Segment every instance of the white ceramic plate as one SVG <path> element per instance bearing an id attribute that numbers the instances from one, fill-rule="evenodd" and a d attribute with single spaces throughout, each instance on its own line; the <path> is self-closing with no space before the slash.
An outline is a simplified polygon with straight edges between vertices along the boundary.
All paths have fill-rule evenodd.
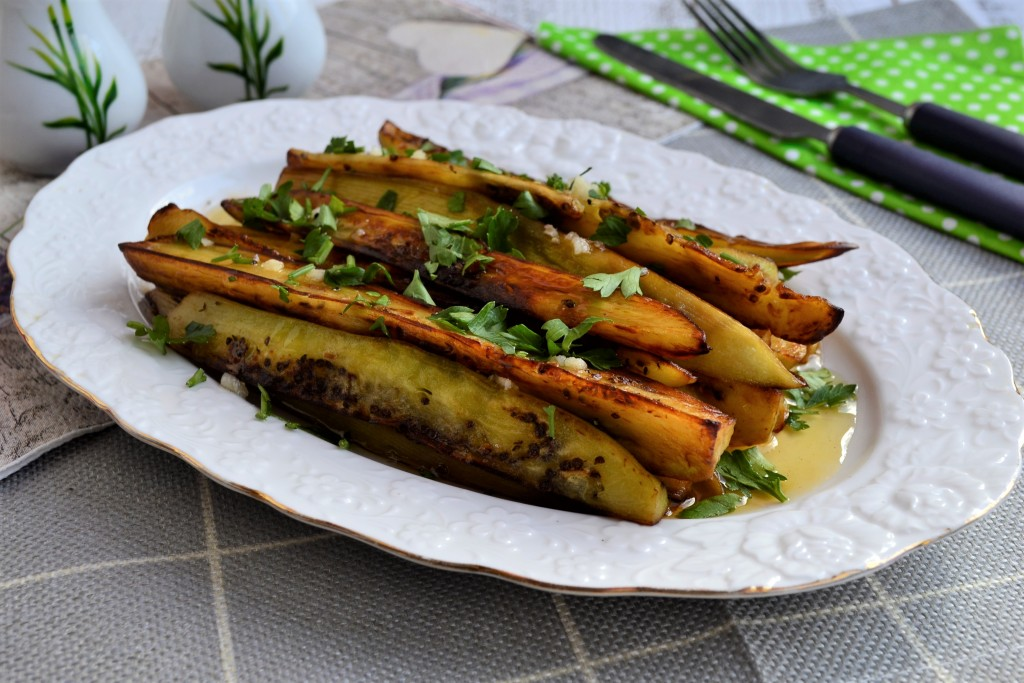
<path id="1" fill-rule="evenodd" d="M 491 574 L 537 587 L 578 592 L 726 596 L 788 592 L 826 585 L 864 573 L 980 517 L 1006 495 L 1018 472 L 1024 425 L 1024 403 L 1015 391 L 1008 359 L 985 340 L 976 317 L 961 300 L 937 286 L 903 250 L 874 233 L 849 224 L 818 203 L 782 191 L 763 179 L 590 122 L 534 119 L 515 110 L 444 102 L 413 103 L 349 98 L 324 101 L 268 101 L 168 119 L 86 154 L 36 196 L 10 252 L 15 320 L 40 358 L 70 385 L 90 397 L 137 437 L 177 454 L 209 476 L 305 521 L 355 537 L 411 559 L 446 568 Z M 591 165 L 593 177 L 611 181 L 616 195 L 656 215 L 688 216 L 720 228 L 771 240 L 839 239 L 858 243 L 858 251 L 803 271 L 795 285 L 826 296 L 846 310 L 846 320 L 824 346 L 825 363 L 846 380 L 859 384 L 859 423 L 841 471 L 809 495 L 762 511 L 702 521 L 669 520 L 650 528 L 594 516 L 548 510 L 488 497 L 399 471 L 271 422 L 255 421 L 252 407 L 211 382 L 186 390 L 193 367 L 173 354 L 159 357 L 151 346 L 135 341 L 124 322 L 138 316 L 128 284 L 133 277 L 117 250 L 117 242 L 142 239 L 150 213 L 170 201 L 203 210 L 224 196 L 253 194 L 281 168 L 287 147 L 321 148 L 330 136 L 345 134 L 370 144 L 384 118 L 519 172 L 570 176 Z"/>

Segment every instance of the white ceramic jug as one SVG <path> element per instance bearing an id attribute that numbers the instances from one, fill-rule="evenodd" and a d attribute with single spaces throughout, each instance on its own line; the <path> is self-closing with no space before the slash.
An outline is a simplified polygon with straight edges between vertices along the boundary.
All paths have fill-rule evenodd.
<path id="1" fill-rule="evenodd" d="M 308 0 L 171 0 L 164 28 L 162 49 L 164 62 L 173 83 L 187 99 L 202 108 L 211 108 L 239 101 L 277 97 L 299 97 L 308 90 L 322 71 L 326 53 L 326 41 L 323 26 L 315 9 Z"/>
<path id="2" fill-rule="evenodd" d="M 99 0 L 1 0 L 0 5 L 0 158 L 28 172 L 52 175 L 61 172 L 80 152 L 138 127 L 148 102 L 145 78 L 128 45 L 111 23 Z"/>

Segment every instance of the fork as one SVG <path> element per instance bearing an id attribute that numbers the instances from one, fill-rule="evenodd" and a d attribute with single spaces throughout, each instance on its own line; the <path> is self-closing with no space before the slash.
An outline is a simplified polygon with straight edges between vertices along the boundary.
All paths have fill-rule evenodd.
<path id="1" fill-rule="evenodd" d="M 850 83 L 844 75 L 806 69 L 798 64 L 779 49 L 726 0 L 683 0 L 690 13 L 715 41 L 752 80 L 771 89 L 807 97 L 817 97 L 838 92 L 848 93 L 886 111 L 901 117 L 908 133 L 916 139 L 985 165 L 991 169 L 1024 180 L 1024 136 L 928 102 L 917 102 L 908 106 Z"/>

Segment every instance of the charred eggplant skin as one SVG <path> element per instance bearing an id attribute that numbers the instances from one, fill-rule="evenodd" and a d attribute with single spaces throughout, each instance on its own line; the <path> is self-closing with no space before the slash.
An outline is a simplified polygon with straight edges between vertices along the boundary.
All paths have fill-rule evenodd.
<path id="1" fill-rule="evenodd" d="M 539 491 L 555 493 L 611 515 L 643 524 L 657 523 L 667 512 L 667 493 L 663 485 L 614 440 L 582 420 L 517 390 L 503 390 L 490 380 L 458 364 L 402 342 L 382 338 L 350 334 L 252 308 L 210 294 L 193 293 L 168 315 L 172 335 L 181 335 L 190 321 L 213 325 L 217 331 L 211 342 L 178 346 L 182 353 L 207 370 L 229 373 L 246 382 L 263 386 L 269 393 L 302 400 L 315 400 L 329 409 L 367 421 L 392 427 L 405 437 L 451 455 L 455 459 L 507 475 Z"/>

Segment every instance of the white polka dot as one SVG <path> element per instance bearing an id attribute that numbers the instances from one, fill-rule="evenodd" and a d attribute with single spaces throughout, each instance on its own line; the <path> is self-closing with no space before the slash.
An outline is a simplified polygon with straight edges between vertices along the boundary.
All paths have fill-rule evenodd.
<path id="1" fill-rule="evenodd" d="M 785 152 L 784 156 L 787 160 L 791 161 L 795 161 L 799 159 L 800 155 L 799 150 L 790 149 Z"/>
<path id="2" fill-rule="evenodd" d="M 812 175 L 817 175 L 817 169 L 814 165 L 809 165 L 804 167 L 804 171 L 809 174 Z"/>
<path id="3" fill-rule="evenodd" d="M 904 40 L 898 40 L 893 43 L 894 47 L 901 49 L 903 49 L 907 47 L 907 42 Z"/>
<path id="4" fill-rule="evenodd" d="M 959 101 L 963 99 L 963 96 L 959 93 L 953 93 L 949 95 L 949 99 L 953 101 Z"/>
<path id="5" fill-rule="evenodd" d="M 864 185 L 864 181 L 860 179 L 854 179 L 850 181 L 850 185 L 853 187 L 858 188 L 863 186 Z"/>
<path id="6" fill-rule="evenodd" d="M 993 114 L 989 114 L 984 117 L 985 121 L 992 123 L 994 123 L 998 122 L 1000 117 L 997 115 Z"/>
<path id="7" fill-rule="evenodd" d="M 1000 58 L 1005 58 L 1008 53 L 1007 49 L 1003 48 L 996 48 L 993 53 L 995 57 Z"/>
<path id="8" fill-rule="evenodd" d="M 667 101 L 667 105 L 668 104 L 673 107 L 678 107 L 679 103 L 678 98 L 674 97 L 670 97 Z"/>
<path id="9" fill-rule="evenodd" d="M 933 206 L 927 205 L 923 205 L 919 208 L 921 208 L 922 212 L 929 214 L 934 212 L 935 208 Z"/>
<path id="10" fill-rule="evenodd" d="M 967 106 L 967 110 L 970 111 L 975 112 L 980 110 L 981 109 L 981 105 L 976 103 L 969 103 Z"/>
<path id="11" fill-rule="evenodd" d="M 1017 38 L 1019 34 L 1015 28 L 1011 28 L 1006 31 L 1005 36 L 1009 39 L 1013 40 Z"/>
<path id="12" fill-rule="evenodd" d="M 839 175 L 845 175 L 845 171 L 842 168 L 838 167 L 834 167 L 831 169 L 834 174 Z"/>
<path id="13" fill-rule="evenodd" d="M 576 35 L 570 33 L 565 35 L 564 38 L 567 42 L 576 42 L 578 39 Z"/>
<path id="14" fill-rule="evenodd" d="M 966 241 L 972 244 L 976 245 L 980 244 L 980 239 L 976 234 L 971 234 L 966 237 Z"/>
<path id="15" fill-rule="evenodd" d="M 870 200 L 876 203 L 881 203 L 884 199 L 884 194 L 880 191 L 873 191 L 870 195 Z"/>
<path id="16" fill-rule="evenodd" d="M 620 84 L 625 84 L 626 80 L 625 77 L 621 76 L 617 76 L 615 79 L 616 82 Z"/>
<path id="17" fill-rule="evenodd" d="M 1008 234 L 1000 232 L 1001 233 L 997 233 L 997 238 L 1001 241 L 1009 241 L 1012 237 Z"/>
<path id="18" fill-rule="evenodd" d="M 723 127 L 726 132 L 731 133 L 735 133 L 738 127 L 737 123 L 734 121 L 727 121 Z"/>
<path id="19" fill-rule="evenodd" d="M 657 39 L 661 41 L 667 41 L 669 38 L 669 34 L 666 32 L 659 32 L 657 35 Z"/>
<path id="20" fill-rule="evenodd" d="M 708 50 L 708 46 L 702 43 L 695 46 L 695 50 L 699 52 L 705 52 Z"/>
<path id="21" fill-rule="evenodd" d="M 934 100 L 934 96 L 930 93 L 925 92 L 927 93 L 921 93 L 918 99 L 922 101 L 926 101 L 930 102 Z"/>
<path id="22" fill-rule="evenodd" d="M 921 43 L 923 47 L 927 48 L 931 48 L 935 46 L 935 40 L 929 37 L 924 39 Z"/>
<path id="23" fill-rule="evenodd" d="M 979 51 L 975 50 L 972 49 L 965 52 L 965 56 L 969 59 L 977 59 L 979 55 Z"/>
<path id="24" fill-rule="evenodd" d="M 936 57 L 937 60 L 942 62 L 946 62 L 950 61 L 951 57 L 949 53 L 939 53 Z"/>
<path id="25" fill-rule="evenodd" d="M 982 92 L 977 95 L 978 99 L 985 101 L 991 100 L 992 97 L 990 93 L 988 93 Z"/>
<path id="26" fill-rule="evenodd" d="M 997 110 L 1002 111 L 1008 111 L 1012 108 L 1008 104 L 1001 102 L 1002 103 L 997 103 L 996 106 Z"/>
<path id="27" fill-rule="evenodd" d="M 551 34 L 550 35 L 550 31 L 546 30 L 543 30 L 539 31 L 538 36 L 539 37 L 543 39 L 549 38 Z"/>
<path id="28" fill-rule="evenodd" d="M 656 95 L 664 93 L 666 89 L 664 85 L 660 84 L 656 84 L 651 88 L 651 92 Z"/>
<path id="29" fill-rule="evenodd" d="M 644 42 L 642 45 L 645 49 L 650 50 L 655 50 L 656 47 L 654 43 L 647 41 L 649 42 Z"/>
<path id="30" fill-rule="evenodd" d="M 955 229 L 957 226 L 957 221 L 953 218 L 947 217 L 942 220 L 941 224 L 942 228 L 948 231 Z"/>
<path id="31" fill-rule="evenodd" d="M 639 81 L 642 83 L 647 84 L 652 83 L 653 79 L 650 75 L 646 74 L 641 74 L 639 77 Z"/>
<path id="32" fill-rule="evenodd" d="M 719 117 L 723 114 L 718 108 L 712 108 L 708 110 L 707 114 L 709 118 L 715 118 Z"/>
<path id="33" fill-rule="evenodd" d="M 977 40 L 982 43 L 986 43 L 990 42 L 991 38 L 990 34 L 986 32 L 982 32 L 976 36 Z"/>
<path id="34" fill-rule="evenodd" d="M 602 63 L 599 67 L 599 71 L 602 73 L 606 74 L 611 71 L 612 67 L 610 63 Z"/>
<path id="35" fill-rule="evenodd" d="M 996 66 L 991 64 L 987 64 L 982 67 L 983 73 L 990 74 L 996 72 Z"/>
<path id="36" fill-rule="evenodd" d="M 959 46 L 963 44 L 963 39 L 959 36 L 952 36 L 949 41 L 950 44 L 954 46 Z"/>
<path id="37" fill-rule="evenodd" d="M 553 52 L 557 53 L 561 53 L 562 47 L 562 43 L 557 41 L 552 43 L 550 47 Z"/>

